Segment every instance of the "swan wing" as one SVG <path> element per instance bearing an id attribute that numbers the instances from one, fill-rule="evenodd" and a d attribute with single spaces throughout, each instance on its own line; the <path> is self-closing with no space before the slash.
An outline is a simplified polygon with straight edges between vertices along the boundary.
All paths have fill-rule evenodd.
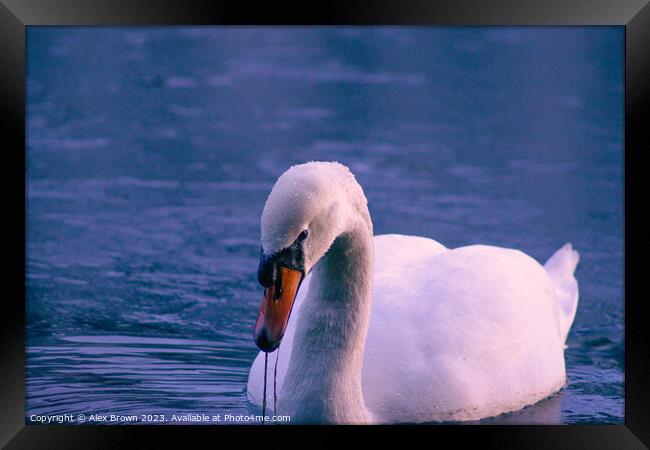
<path id="1" fill-rule="evenodd" d="M 400 258 L 377 260 L 382 269 L 375 278 L 371 323 L 364 356 L 363 384 L 366 406 L 378 420 L 388 422 L 418 422 L 438 420 L 469 420 L 508 412 L 536 402 L 558 390 L 565 383 L 564 338 L 555 283 L 543 266 L 520 251 L 489 246 L 475 245 L 441 252 L 399 270 Z"/>

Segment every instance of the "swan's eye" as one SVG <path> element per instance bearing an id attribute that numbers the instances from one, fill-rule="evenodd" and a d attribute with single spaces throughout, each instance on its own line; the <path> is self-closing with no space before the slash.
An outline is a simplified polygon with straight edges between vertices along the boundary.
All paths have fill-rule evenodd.
<path id="1" fill-rule="evenodd" d="M 298 241 L 302 241 L 306 239 L 308 235 L 308 230 L 303 230 L 300 234 L 297 239 Z"/>

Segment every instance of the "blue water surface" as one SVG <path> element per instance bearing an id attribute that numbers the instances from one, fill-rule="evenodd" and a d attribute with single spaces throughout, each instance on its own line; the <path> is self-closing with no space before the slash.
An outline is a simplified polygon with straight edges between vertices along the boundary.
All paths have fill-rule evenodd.
<path id="1" fill-rule="evenodd" d="M 65 28 L 29 27 L 27 35 L 27 421 L 32 414 L 245 414 L 260 413 L 246 398 L 247 372 L 257 352 L 251 333 L 262 292 L 256 280 L 261 210 L 275 179 L 292 164 L 315 160 L 337 160 L 349 166 L 365 190 L 377 234 L 396 233 L 429 236 L 450 247 L 479 243 L 518 248 L 542 262 L 567 241 L 582 254 L 577 273 L 581 298 L 566 352 L 568 384 L 560 393 L 525 410 L 481 421 L 485 423 L 622 423 L 624 418 L 623 153 L 623 27 L 553 28 Z"/>

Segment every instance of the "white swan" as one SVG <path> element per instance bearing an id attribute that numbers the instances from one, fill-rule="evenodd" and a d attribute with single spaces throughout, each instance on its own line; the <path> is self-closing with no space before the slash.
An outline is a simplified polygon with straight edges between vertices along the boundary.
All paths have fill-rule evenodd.
<path id="1" fill-rule="evenodd" d="M 579 258 L 569 243 L 557 251 L 543 267 L 521 251 L 482 245 L 449 249 L 428 238 L 397 235 L 374 236 L 364 192 L 348 169 L 339 163 L 316 162 L 290 167 L 277 181 L 269 196 L 262 215 L 262 253 L 258 277 L 266 288 L 255 330 L 255 339 L 260 349 L 273 351 L 283 337 L 277 370 L 278 414 L 290 414 L 293 423 L 389 423 L 479 419 L 519 409 L 553 394 L 565 384 L 564 344 L 576 311 L 579 290 L 573 274 Z M 251 403 L 262 404 L 264 355 L 261 351 L 250 370 L 247 391 Z M 273 381 L 275 355 L 270 355 L 268 367 L 269 386 Z M 269 387 L 266 400 L 272 413 L 273 389 Z"/>

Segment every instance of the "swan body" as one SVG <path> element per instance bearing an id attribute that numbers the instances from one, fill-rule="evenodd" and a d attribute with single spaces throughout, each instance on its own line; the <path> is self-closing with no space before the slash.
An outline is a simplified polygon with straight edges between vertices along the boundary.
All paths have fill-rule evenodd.
<path id="1" fill-rule="evenodd" d="M 565 384 L 564 344 L 578 305 L 578 286 L 573 274 L 579 258 L 569 243 L 557 251 L 543 266 L 519 250 L 480 245 L 449 249 L 432 239 L 394 234 L 374 236 L 364 194 L 348 169 L 337 163 L 310 163 L 289 169 L 275 184 L 262 217 L 262 252 L 284 249 L 303 228 L 311 230 L 305 246 L 305 277 L 299 289 L 281 345 L 277 366 L 278 414 L 292 415 L 292 423 L 403 423 L 474 420 L 520 409 L 550 396 Z M 250 369 L 247 391 L 250 402 L 262 404 L 264 357 L 261 351 Z M 275 358 L 271 354 L 267 378 L 272 381 Z M 268 390 L 267 404 L 273 405 L 273 389 Z"/>

